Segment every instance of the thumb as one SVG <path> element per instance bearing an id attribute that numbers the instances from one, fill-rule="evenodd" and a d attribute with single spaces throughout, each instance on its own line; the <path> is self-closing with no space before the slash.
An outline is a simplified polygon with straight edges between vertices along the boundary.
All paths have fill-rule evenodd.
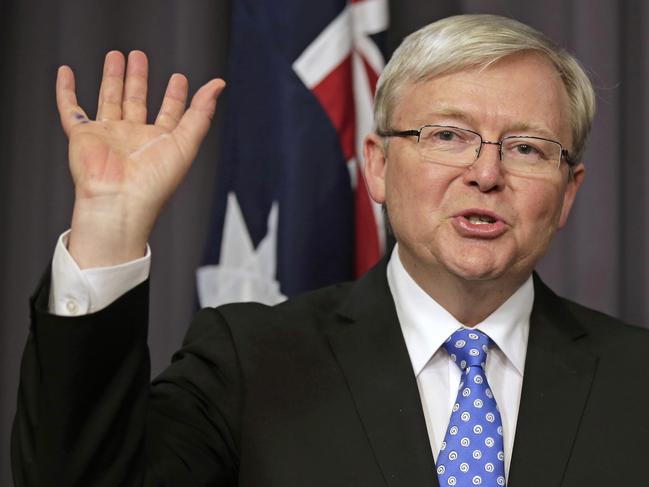
<path id="1" fill-rule="evenodd" d="M 213 79 L 201 87 L 196 93 L 192 99 L 190 106 L 183 115 L 172 134 L 176 139 L 183 154 L 188 162 L 194 158 L 202 141 L 206 135 L 208 131 L 216 109 L 216 103 L 219 96 L 225 87 L 225 82 L 221 79 Z"/>

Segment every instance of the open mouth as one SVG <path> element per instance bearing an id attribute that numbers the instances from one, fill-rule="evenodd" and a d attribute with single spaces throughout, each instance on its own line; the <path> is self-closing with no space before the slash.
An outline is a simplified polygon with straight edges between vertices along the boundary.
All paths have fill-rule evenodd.
<path id="1" fill-rule="evenodd" d="M 456 229 L 461 236 L 472 238 L 485 238 L 489 239 L 498 237 L 507 231 L 508 226 L 505 220 L 495 213 L 484 209 L 468 209 L 456 215 L 453 220 Z"/>
<path id="2" fill-rule="evenodd" d="M 496 218 L 486 215 L 481 215 L 472 214 L 463 216 L 472 224 L 476 225 L 487 224 L 491 224 L 497 222 Z"/>

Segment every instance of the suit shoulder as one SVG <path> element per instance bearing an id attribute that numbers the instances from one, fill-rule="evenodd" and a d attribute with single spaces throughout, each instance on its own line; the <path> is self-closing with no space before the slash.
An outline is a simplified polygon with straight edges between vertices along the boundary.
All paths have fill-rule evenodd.
<path id="1" fill-rule="evenodd" d="M 318 321 L 333 314 L 340 303 L 347 295 L 353 283 L 340 283 L 296 296 L 280 303 L 275 305 L 268 305 L 256 302 L 232 303 L 213 308 L 206 308 L 200 311 L 198 316 L 202 315 L 208 320 L 223 320 L 233 326 L 244 327 L 250 324 L 257 326 L 264 323 L 276 323 L 280 322 L 287 326 L 296 323 L 303 323 L 311 321 Z"/>
<path id="2" fill-rule="evenodd" d="M 275 307 L 277 311 L 290 313 L 292 312 L 306 310 L 317 313 L 329 312 L 337 307 L 344 298 L 348 295 L 349 291 L 353 285 L 353 282 L 340 283 L 313 291 L 305 293 L 285 301 L 279 304 Z"/>
<path id="3" fill-rule="evenodd" d="M 585 306 L 565 298 L 561 298 L 569 311 L 591 335 L 605 339 L 609 341 L 617 338 L 625 340 L 638 340 L 644 345 L 649 346 L 649 329 L 638 325 L 629 323 L 600 311 Z"/>

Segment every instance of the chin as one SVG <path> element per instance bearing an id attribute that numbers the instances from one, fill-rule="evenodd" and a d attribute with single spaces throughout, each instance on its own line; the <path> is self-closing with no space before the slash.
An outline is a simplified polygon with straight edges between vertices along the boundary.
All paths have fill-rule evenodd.
<path id="1" fill-rule="evenodd" d="M 500 258 L 492 252 L 478 251 L 480 252 L 474 252 L 450 259 L 443 263 L 449 272 L 457 277 L 467 281 L 484 281 L 496 279 L 505 274 L 509 268 L 505 259 Z"/>
<path id="2" fill-rule="evenodd" d="M 504 275 L 504 271 L 491 268 L 486 269 L 484 268 L 469 268 L 463 267 L 461 268 L 449 268 L 449 271 L 458 278 L 467 281 L 487 281 L 496 279 Z"/>

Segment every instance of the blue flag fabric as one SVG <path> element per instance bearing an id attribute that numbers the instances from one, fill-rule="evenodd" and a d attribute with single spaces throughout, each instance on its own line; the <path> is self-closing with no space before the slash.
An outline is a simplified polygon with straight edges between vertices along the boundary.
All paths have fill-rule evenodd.
<path id="1" fill-rule="evenodd" d="M 344 0 L 313 2 L 294 0 L 255 2 L 249 0 L 233 0 L 229 68 L 226 79 L 224 128 L 215 195 L 214 214 L 203 267 L 197 272 L 200 305 L 216 305 L 232 300 L 251 299 L 274 302 L 301 292 L 353 278 L 354 228 L 353 194 L 350 175 L 336 130 L 316 98 L 293 71 L 292 64 L 310 43 L 347 6 Z"/>

